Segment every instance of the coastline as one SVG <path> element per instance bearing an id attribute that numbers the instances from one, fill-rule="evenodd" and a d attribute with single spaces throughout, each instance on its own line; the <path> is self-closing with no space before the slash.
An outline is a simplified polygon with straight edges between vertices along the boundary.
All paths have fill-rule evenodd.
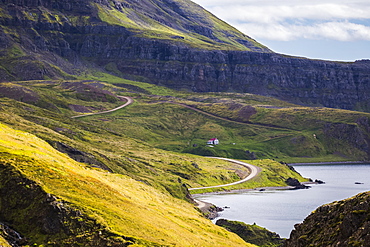
<path id="1" fill-rule="evenodd" d="M 283 190 L 288 190 L 307 189 L 311 187 L 306 185 L 311 184 L 318 184 L 318 182 L 313 182 L 311 181 L 298 183 L 298 179 L 296 182 L 299 184 L 292 184 L 284 186 L 264 187 L 260 187 L 249 189 L 242 189 L 226 190 L 211 192 L 199 193 L 191 194 L 190 191 L 212 188 L 228 187 L 229 186 L 242 183 L 253 178 L 259 174 L 262 170 L 261 168 L 244 162 L 232 159 L 217 157 L 211 157 L 209 158 L 220 159 L 225 160 L 243 166 L 247 167 L 251 172 L 248 176 L 241 180 L 232 183 L 220 185 L 204 187 L 196 188 L 190 188 L 188 189 L 190 196 L 194 201 L 196 205 L 195 205 L 207 218 L 212 219 L 218 217 L 218 212 L 223 211 L 223 209 L 218 207 L 215 205 L 196 199 L 199 197 L 206 195 L 211 195 L 232 194 L 249 192 L 254 191 L 260 191 Z"/>
<path id="2" fill-rule="evenodd" d="M 201 212 L 209 219 L 212 220 L 218 217 L 218 212 L 220 212 L 224 210 L 223 208 L 218 207 L 218 206 L 211 203 L 205 202 L 197 199 L 197 197 L 200 197 L 204 195 L 212 195 L 233 194 L 242 193 L 254 191 L 260 191 L 285 190 L 291 190 L 302 189 L 304 188 L 298 188 L 295 186 L 277 186 L 273 187 L 260 187 L 252 189 L 245 189 L 229 190 L 213 192 L 200 193 L 196 194 L 191 194 L 191 196 L 196 203 L 196 207 L 198 207 Z M 320 184 L 316 182 L 303 182 L 300 184 L 304 185 L 315 184 Z M 311 187 L 307 186 L 308 187 L 304 189 L 309 189 Z"/>
<path id="3" fill-rule="evenodd" d="M 242 189 L 226 190 L 211 192 L 200 193 L 190 194 L 200 211 L 204 213 L 209 219 L 213 219 L 218 217 L 218 212 L 223 211 L 223 209 L 211 203 L 206 202 L 196 199 L 205 195 L 213 195 L 234 194 L 251 192 L 281 190 L 290 190 L 305 189 L 309 189 L 311 184 L 320 184 L 323 182 L 311 181 L 301 182 L 302 187 L 298 186 L 293 186 L 289 185 L 285 186 L 263 187 L 259 187 L 250 189 Z M 370 161 L 343 161 L 341 162 L 316 162 L 294 163 L 286 163 L 290 166 L 309 165 L 335 165 L 358 164 L 370 164 Z M 224 158 L 219 158 L 217 159 L 222 159 L 242 165 L 246 166 L 250 169 L 254 167 L 247 163 L 242 162 Z M 213 186 L 200 188 L 190 188 L 189 191 L 194 190 L 208 188 L 226 187 L 232 184 L 228 184 L 224 185 Z M 253 177 L 261 171 L 258 166 L 257 169 L 252 177 Z M 235 182 L 235 184 L 239 183 L 244 182 L 242 179 L 241 181 Z M 216 158 L 218 157 L 211 157 Z"/>
<path id="4" fill-rule="evenodd" d="M 195 194 L 191 194 L 191 195 L 195 200 L 198 196 L 209 195 L 228 194 L 241 193 L 253 191 L 262 191 L 281 190 L 292 190 L 299 189 L 301 188 L 296 188 L 296 186 L 275 186 L 273 187 L 259 187 L 251 189 L 242 189 L 228 190 L 212 192 L 199 193 Z M 301 182 L 302 185 L 318 184 L 320 183 L 314 182 Z"/>

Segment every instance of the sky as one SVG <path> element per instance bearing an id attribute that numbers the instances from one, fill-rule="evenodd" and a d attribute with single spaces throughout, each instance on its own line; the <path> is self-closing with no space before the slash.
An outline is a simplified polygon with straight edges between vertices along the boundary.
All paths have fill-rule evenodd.
<path id="1" fill-rule="evenodd" d="M 363 59 L 370 59 L 370 0 L 192 0 L 242 32 L 266 46 L 275 52 L 291 55 L 319 59 L 341 61 L 353 61 Z"/>

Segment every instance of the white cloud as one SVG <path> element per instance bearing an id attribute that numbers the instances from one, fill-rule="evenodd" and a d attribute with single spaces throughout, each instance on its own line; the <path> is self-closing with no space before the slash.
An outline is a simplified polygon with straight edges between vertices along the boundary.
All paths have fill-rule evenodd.
<path id="1" fill-rule="evenodd" d="M 312 25 L 299 25 L 279 24 L 267 25 L 256 23 L 247 23 L 239 25 L 239 29 L 243 32 L 255 38 L 269 39 L 271 40 L 288 41 L 302 38 L 305 39 L 331 39 L 341 41 L 370 40 L 370 27 L 358 24 L 347 22 L 325 22 Z"/>
<path id="2" fill-rule="evenodd" d="M 312 5 L 312 4 L 292 6 L 288 5 L 281 5 L 277 6 L 273 5 L 268 6 L 240 5 L 216 6 L 210 9 L 213 13 L 222 18 L 233 21 L 241 22 L 241 21 L 269 23 L 274 22 L 280 22 L 286 19 L 295 19 L 299 20 L 304 19 L 322 20 L 345 19 L 350 19 L 369 18 L 370 6 L 360 9 L 349 6 L 338 4 L 330 4 L 320 4 Z"/>
<path id="3" fill-rule="evenodd" d="M 206 8 L 220 18 L 228 22 L 248 35 L 257 39 L 283 40 L 285 41 L 304 38 L 305 39 L 329 39 L 343 41 L 366 40 L 370 40 L 370 24 L 368 26 L 362 23 L 370 23 L 370 5 L 369 0 L 344 0 L 340 1 L 334 0 L 248 0 L 193 0 Z"/>

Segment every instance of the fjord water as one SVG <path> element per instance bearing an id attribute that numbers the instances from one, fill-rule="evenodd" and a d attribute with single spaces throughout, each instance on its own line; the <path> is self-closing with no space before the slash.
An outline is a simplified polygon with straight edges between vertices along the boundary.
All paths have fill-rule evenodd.
<path id="1" fill-rule="evenodd" d="M 204 195 L 197 197 L 197 199 L 215 204 L 220 207 L 228 207 L 221 213 L 219 218 L 241 221 L 250 224 L 255 223 L 272 231 L 278 233 L 281 237 L 288 238 L 296 223 L 300 223 L 313 211 L 321 205 L 351 197 L 361 192 L 370 191 L 370 164 L 347 164 L 343 165 L 297 165 L 293 167 L 304 177 L 323 180 L 326 184 L 312 185 L 311 189 L 295 190 L 252 191 L 242 193 L 210 195 Z"/>

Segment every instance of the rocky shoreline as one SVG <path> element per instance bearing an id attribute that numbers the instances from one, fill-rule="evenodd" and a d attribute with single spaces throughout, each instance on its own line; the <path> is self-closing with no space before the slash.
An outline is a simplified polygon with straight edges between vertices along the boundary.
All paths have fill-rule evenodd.
<path id="1" fill-rule="evenodd" d="M 227 194 L 240 193 L 252 191 L 260 191 L 279 190 L 288 190 L 303 189 L 307 189 L 311 187 L 309 185 L 316 184 L 320 184 L 325 183 L 319 180 L 314 180 L 316 181 L 311 181 L 299 183 L 302 185 L 300 186 L 289 186 L 291 185 L 285 186 L 265 187 L 259 187 L 251 189 L 244 189 L 226 190 L 213 192 L 209 192 L 194 194 L 192 196 L 193 198 L 197 198 L 198 196 L 209 195 Z"/>
<path id="2" fill-rule="evenodd" d="M 223 211 L 223 210 L 228 207 L 226 206 L 222 208 L 210 203 L 198 200 L 195 198 L 205 195 L 214 195 L 231 194 L 235 194 L 248 192 L 253 191 L 261 191 L 284 190 L 308 189 L 311 187 L 308 185 L 316 184 L 320 184 L 324 183 L 323 181 L 319 180 L 314 180 L 316 181 L 302 182 L 303 183 L 297 182 L 300 184 L 296 184 L 297 180 L 293 182 L 294 185 L 283 186 L 269 187 L 260 187 L 252 189 L 247 189 L 227 190 L 214 192 L 210 192 L 195 194 L 192 195 L 192 197 L 195 201 L 197 205 L 196 205 L 199 209 L 208 219 L 212 220 L 218 217 L 219 215 L 218 213 Z"/>

